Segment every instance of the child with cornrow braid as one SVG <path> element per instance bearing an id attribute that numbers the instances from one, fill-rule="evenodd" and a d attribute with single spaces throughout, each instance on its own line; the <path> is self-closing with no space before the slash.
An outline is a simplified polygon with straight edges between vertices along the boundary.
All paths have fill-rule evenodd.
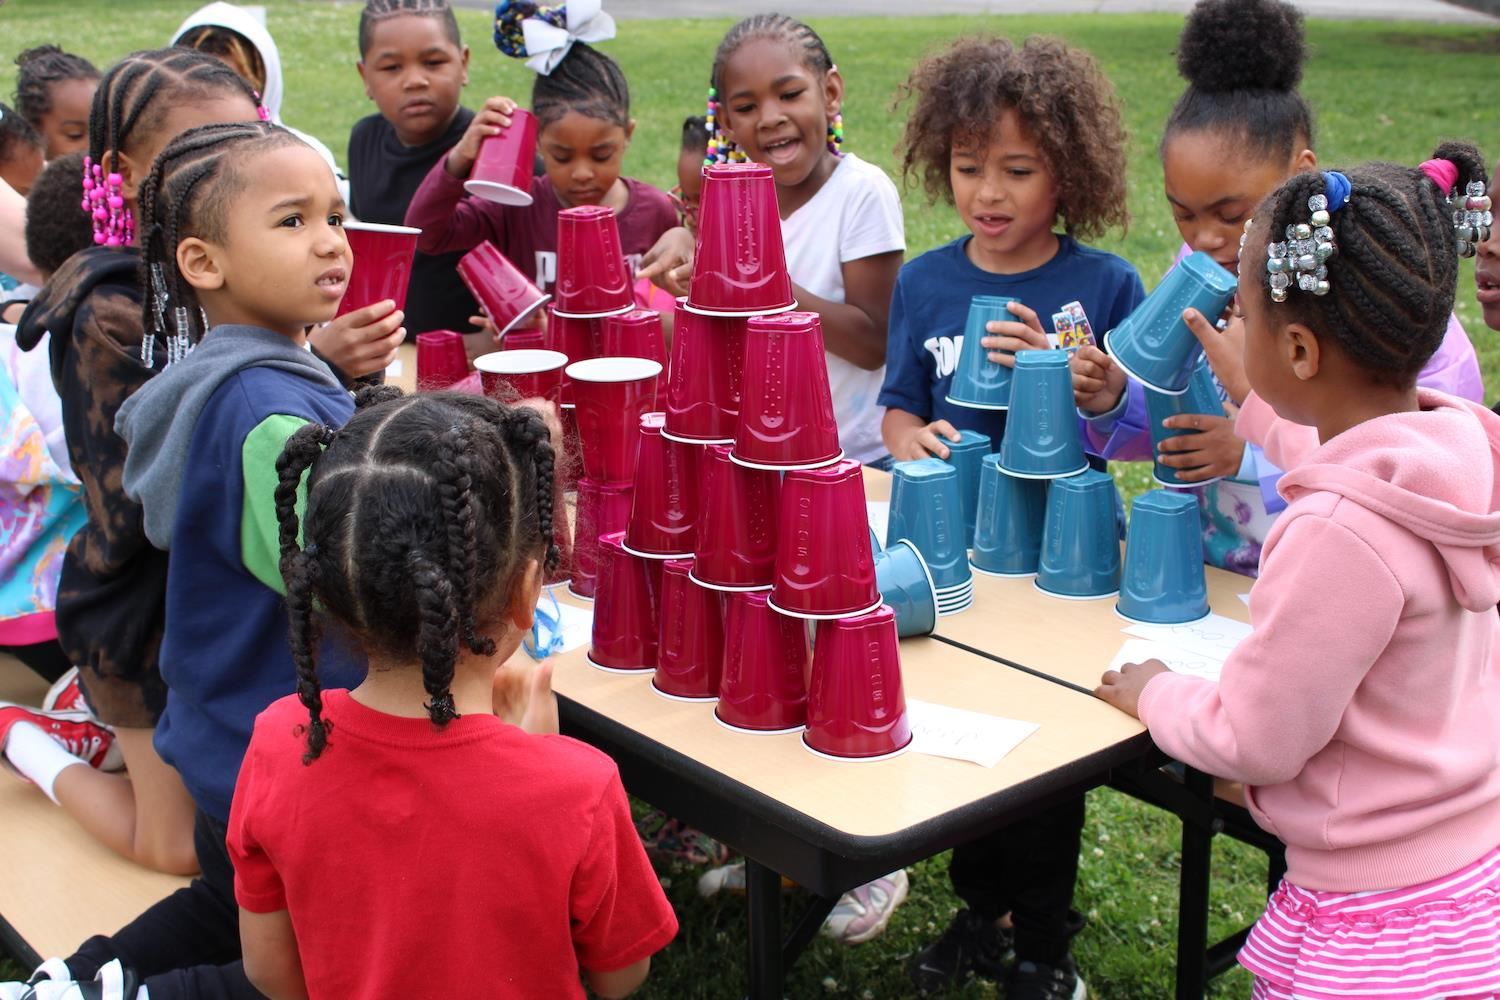
<path id="1" fill-rule="evenodd" d="M 351 998 L 413 996 L 584 997 L 578 970 L 596 996 L 624 997 L 646 978 L 651 956 L 673 939 L 677 923 L 637 839 L 616 767 L 606 755 L 559 734 L 548 664 L 514 681 L 522 693 L 514 720 L 495 715 L 496 666 L 514 653 L 527 632 L 546 571 L 559 557 L 552 541 L 553 445 L 540 413 L 475 396 L 441 393 L 387 400 L 362 409 L 340 429 L 309 423 L 290 437 L 277 463 L 276 503 L 298 693 L 277 700 L 259 717 L 236 789 L 229 834 L 248 974 L 268 995 Z M 321 618 L 348 635 L 372 668 L 352 691 L 323 687 L 318 649 Z M 325 834 L 340 830 L 339 865 L 329 865 Z M 360 913 L 360 948 L 351 948 L 346 915 Z M 440 866 L 442 892 L 432 892 L 434 866 Z M 305 478 L 305 514 L 299 517 L 297 499 Z"/>
<path id="2" fill-rule="evenodd" d="M 21 115 L 45 140 L 45 157 L 50 160 L 68 153 L 88 151 L 90 110 L 101 74 L 87 59 L 64 51 L 55 45 L 44 45 L 22 51 L 16 58 L 17 78 L 14 104 Z"/>

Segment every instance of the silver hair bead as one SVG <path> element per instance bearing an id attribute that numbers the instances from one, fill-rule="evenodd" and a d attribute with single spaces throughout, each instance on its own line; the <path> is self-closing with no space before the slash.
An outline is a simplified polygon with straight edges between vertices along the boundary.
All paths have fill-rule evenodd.
<path id="1" fill-rule="evenodd" d="M 1294 231 L 1294 237 L 1299 240 L 1306 240 L 1312 238 L 1312 227 L 1305 223 L 1295 224 Z"/>
<path id="2" fill-rule="evenodd" d="M 1308 200 L 1308 206 L 1309 210 L 1315 212 L 1328 210 L 1328 202 L 1326 196 L 1321 194 L 1311 196 Z"/>

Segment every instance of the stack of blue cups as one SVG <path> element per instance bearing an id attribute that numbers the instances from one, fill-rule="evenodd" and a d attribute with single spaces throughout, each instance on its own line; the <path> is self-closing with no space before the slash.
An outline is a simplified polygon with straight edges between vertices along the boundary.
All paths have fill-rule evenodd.
<path id="1" fill-rule="evenodd" d="M 949 449 L 949 456 L 944 460 L 958 471 L 965 529 L 965 543 L 967 548 L 973 548 L 976 528 L 976 518 L 980 489 L 982 462 L 991 455 L 992 444 L 990 436 L 972 430 L 964 429 L 959 431 L 959 440 L 955 442 L 944 440 L 944 445 Z"/>
<path id="2" fill-rule="evenodd" d="M 1038 590 L 1052 596 L 1075 600 L 1085 600 L 1111 597 L 1119 592 L 1121 561 L 1118 531 L 1115 518 L 1118 495 L 1113 479 L 1109 474 L 1090 469 L 1082 474 L 1052 481 L 1048 493 L 1043 537 L 1035 585 Z"/>
<path id="3" fill-rule="evenodd" d="M 1198 501 L 1193 495 L 1165 490 L 1154 490 L 1134 500 L 1128 532 L 1124 571 L 1116 611 L 1127 620 L 1152 624 L 1183 624 L 1201 619 L 1209 613 Z"/>
<path id="4" fill-rule="evenodd" d="M 886 538 L 888 551 L 903 539 L 920 553 L 929 569 L 939 616 L 957 614 L 971 607 L 973 602 L 973 579 L 969 563 L 964 525 L 963 503 L 958 470 L 937 458 L 895 463 L 892 470 L 893 481 Z"/>

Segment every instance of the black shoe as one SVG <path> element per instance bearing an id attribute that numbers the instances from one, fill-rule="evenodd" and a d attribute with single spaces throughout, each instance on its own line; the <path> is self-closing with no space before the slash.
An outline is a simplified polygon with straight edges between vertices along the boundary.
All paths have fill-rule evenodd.
<path id="1" fill-rule="evenodd" d="M 1060 963 L 1053 965 L 1024 961 L 1017 963 L 1011 974 L 1006 995 L 1007 1000 L 1085 1000 L 1087 993 L 1086 985 L 1078 974 L 1071 955 L 1066 955 Z"/>
<path id="2" fill-rule="evenodd" d="M 961 909 L 939 939 L 917 953 L 910 962 L 907 972 L 920 994 L 934 992 L 953 985 L 975 974 L 997 979 L 1003 972 L 1005 962 L 1013 950 L 1014 936 L 1010 929 L 999 927 L 995 920 L 983 917 L 967 909 Z"/>

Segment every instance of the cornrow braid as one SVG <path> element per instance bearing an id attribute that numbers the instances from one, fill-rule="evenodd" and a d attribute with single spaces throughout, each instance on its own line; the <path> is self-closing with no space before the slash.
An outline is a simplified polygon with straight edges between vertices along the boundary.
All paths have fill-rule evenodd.
<path id="1" fill-rule="evenodd" d="M 794 47 L 804 64 L 820 82 L 835 66 L 827 47 L 816 31 L 804 22 L 780 13 L 764 13 L 745 18 L 729 29 L 717 48 L 711 70 L 709 89 L 710 136 L 706 158 L 713 159 L 715 150 L 721 150 L 732 157 L 738 150 L 730 150 L 730 145 L 723 135 L 719 99 L 722 89 L 724 67 L 733 54 L 750 41 L 764 39 L 783 41 Z M 836 145 L 830 141 L 830 148 L 837 154 Z"/>
<path id="2" fill-rule="evenodd" d="M 474 549 L 476 534 L 471 451 L 469 437 L 463 427 L 455 425 L 439 439 L 437 461 L 434 472 L 438 479 L 448 543 L 446 564 L 453 572 L 455 609 L 458 614 L 464 640 L 473 653 L 493 655 L 494 641 L 476 636 L 474 616 L 473 597 L 475 573 L 475 556 Z"/>
<path id="3" fill-rule="evenodd" d="M 540 128 L 553 124 L 572 112 L 625 128 L 630 122 L 630 98 L 628 85 L 620 66 L 609 56 L 582 42 L 576 42 L 549 74 L 538 74 L 534 79 L 531 98 L 531 108 Z"/>
<path id="4" fill-rule="evenodd" d="M 372 37 L 376 24 L 382 21 L 401 16 L 421 16 L 430 17 L 438 20 L 447 38 L 453 45 L 461 47 L 460 31 L 454 14 L 447 0 L 367 0 L 361 12 L 358 27 L 358 45 L 361 58 L 365 57 L 373 41 Z"/>
<path id="5" fill-rule="evenodd" d="M 34 128 L 40 130 L 42 120 L 52 109 L 52 86 L 71 80 L 100 80 L 100 73 L 86 58 L 66 52 L 56 45 L 43 45 L 22 51 L 14 60 L 18 69 L 14 104 L 19 114 Z"/>
<path id="6" fill-rule="evenodd" d="M 541 415 L 532 408 L 518 408 L 509 410 L 504 422 L 504 433 L 514 455 L 532 455 L 533 492 L 536 498 L 536 536 L 545 541 L 543 569 L 550 573 L 557 565 L 560 555 L 556 545 L 553 520 L 555 479 L 555 454 L 552 446 L 550 430 Z"/>
<path id="7" fill-rule="evenodd" d="M 408 566 L 419 612 L 418 650 L 422 664 L 423 684 L 430 698 L 425 706 L 433 723 L 440 726 L 459 717 L 450 689 L 458 654 L 459 633 L 462 627 L 453 582 L 447 573 L 430 563 L 417 551 L 408 556 Z"/>

